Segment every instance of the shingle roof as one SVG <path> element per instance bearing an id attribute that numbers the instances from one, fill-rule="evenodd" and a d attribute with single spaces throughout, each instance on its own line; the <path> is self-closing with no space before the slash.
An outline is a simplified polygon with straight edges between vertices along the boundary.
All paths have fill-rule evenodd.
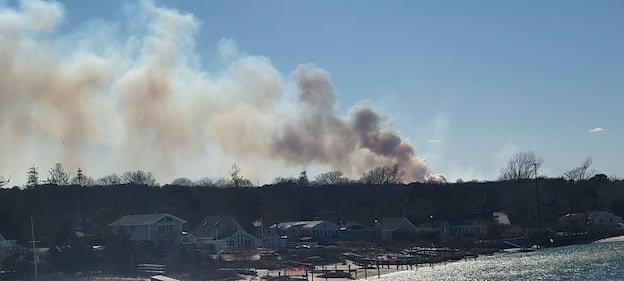
<path id="1" fill-rule="evenodd" d="M 121 226 L 144 225 L 149 225 L 154 223 L 165 217 L 172 217 L 170 218 L 183 222 L 181 223 L 186 223 L 186 221 L 175 216 L 165 213 L 160 214 L 151 214 L 131 215 L 127 215 L 113 222 L 108 226 Z"/>
<path id="2" fill-rule="evenodd" d="M 407 218 L 404 217 L 385 217 L 387 218 L 382 218 L 380 221 L 380 228 L 384 230 L 392 230 L 396 229 L 403 220 Z"/>
<path id="3" fill-rule="evenodd" d="M 216 233 L 219 239 L 227 237 L 233 234 L 238 230 L 245 231 L 232 216 L 226 215 L 210 215 L 203 218 L 200 224 L 196 226 L 192 233 L 197 237 L 207 237 L 214 238 Z"/>
<path id="4" fill-rule="evenodd" d="M 286 230 L 286 229 L 295 228 L 307 229 L 316 227 L 316 226 L 325 222 L 327 221 L 322 221 L 316 220 L 318 221 L 301 221 L 283 222 L 276 225 L 276 228 Z"/>

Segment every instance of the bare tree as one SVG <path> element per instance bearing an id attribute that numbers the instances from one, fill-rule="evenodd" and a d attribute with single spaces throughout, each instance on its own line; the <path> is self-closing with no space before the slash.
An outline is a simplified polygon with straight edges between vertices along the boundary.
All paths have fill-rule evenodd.
<path id="1" fill-rule="evenodd" d="M 212 178 L 206 177 L 205 177 L 196 181 L 195 185 L 197 186 L 204 187 L 215 187 L 217 186 L 216 182 Z"/>
<path id="2" fill-rule="evenodd" d="M 97 185 L 105 186 L 109 186 L 118 185 L 122 183 L 122 181 L 121 177 L 116 174 L 112 174 L 105 176 L 95 181 Z"/>
<path id="3" fill-rule="evenodd" d="M 300 186 L 306 187 L 309 186 L 309 182 L 310 184 L 307 174 L 307 173 L 305 170 L 301 172 L 298 179 L 297 180 L 297 184 Z"/>
<path id="4" fill-rule="evenodd" d="M 397 184 L 402 182 L 402 178 L 405 172 L 400 167 L 397 163 L 392 166 L 381 166 L 373 169 L 364 174 L 360 180 L 362 183 L 376 185 Z"/>
<path id="5" fill-rule="evenodd" d="M 248 179 L 243 178 L 240 182 L 239 185 L 239 187 L 252 187 L 254 186 L 252 182 Z"/>
<path id="6" fill-rule="evenodd" d="M 293 177 L 277 177 L 273 179 L 273 184 L 297 184 L 297 179 Z"/>
<path id="7" fill-rule="evenodd" d="M 536 172 L 542 167 L 543 161 L 541 158 L 537 157 L 535 153 L 531 151 L 524 152 L 519 152 L 514 155 L 509 161 L 505 167 L 501 169 L 499 178 L 502 180 L 516 180 L 529 179 L 537 177 Z"/>
<path id="8" fill-rule="evenodd" d="M 586 180 L 590 178 L 595 172 L 594 170 L 589 170 L 589 169 L 593 162 L 593 160 L 591 157 L 587 157 L 580 165 L 564 173 L 563 176 L 565 179 L 575 181 Z"/>
<path id="9" fill-rule="evenodd" d="M 49 170 L 48 174 L 47 183 L 61 186 L 62 185 L 67 185 L 69 182 L 70 177 L 70 173 L 65 171 L 61 163 L 56 163 L 54 167 L 53 168 Z"/>
<path id="10" fill-rule="evenodd" d="M 190 179 L 183 177 L 179 177 L 181 178 L 174 179 L 171 184 L 171 185 L 189 187 L 193 186 L 196 184 L 191 180 Z"/>
<path id="11" fill-rule="evenodd" d="M 323 173 L 316 176 L 314 183 L 317 185 L 343 185 L 348 184 L 349 180 L 349 179 L 343 176 L 342 172 L 338 171 L 332 171 L 324 173 Z"/>
<path id="12" fill-rule="evenodd" d="M 232 165 L 232 169 L 230 173 L 230 179 L 229 186 L 236 187 L 249 187 L 254 185 L 249 180 L 242 177 L 240 168 L 236 163 Z"/>
<path id="13" fill-rule="evenodd" d="M 223 188 L 231 186 L 231 181 L 229 179 L 221 177 L 222 178 L 217 178 L 215 181 L 215 186 Z"/>
<path id="14" fill-rule="evenodd" d="M 242 180 L 242 176 L 240 175 L 241 171 L 240 167 L 235 163 L 232 165 L 232 169 L 230 173 L 230 178 L 231 176 L 230 183 L 235 187 L 239 187 Z"/>
<path id="15" fill-rule="evenodd" d="M 589 177 L 589 181 L 599 184 L 605 183 L 610 181 L 608 176 L 604 174 L 596 174 L 590 178 Z"/>
<path id="16" fill-rule="evenodd" d="M 10 177 L 8 178 L 4 178 L 3 176 L 1 177 L 0 178 L 0 187 L 2 187 L 10 182 Z"/>
<path id="17" fill-rule="evenodd" d="M 157 185 L 156 181 L 151 172 L 145 172 L 141 170 L 136 170 L 138 171 L 128 171 L 123 174 L 121 178 L 123 183 L 140 185 L 155 186 Z"/>
<path id="18" fill-rule="evenodd" d="M 37 186 L 38 184 L 39 186 L 39 178 L 38 167 L 34 164 L 30 166 L 27 172 L 26 188 L 27 187 L 28 187 L 32 188 Z"/>

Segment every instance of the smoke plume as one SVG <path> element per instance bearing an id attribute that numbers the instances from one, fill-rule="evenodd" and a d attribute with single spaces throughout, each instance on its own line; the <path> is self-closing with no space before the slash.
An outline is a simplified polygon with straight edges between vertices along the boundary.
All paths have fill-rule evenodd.
<path id="1" fill-rule="evenodd" d="M 193 15 L 157 6 L 146 0 L 134 8 L 141 16 L 131 16 L 122 24 L 91 24 L 67 35 L 58 31 L 66 12 L 61 4 L 36 0 L 23 0 L 16 8 L 0 4 L 0 141 L 0 173 L 7 171 L 19 175 L 33 162 L 45 169 L 60 161 L 69 169 L 81 167 L 94 176 L 134 169 L 151 170 L 162 180 L 178 177 L 224 176 L 234 162 L 238 162 L 246 176 L 256 180 L 266 180 L 313 166 L 328 170 L 338 170 L 355 178 L 373 167 L 398 163 L 406 172 L 406 181 L 425 181 L 433 178 L 424 162 L 416 156 L 412 145 L 390 127 L 385 117 L 366 105 L 355 105 L 346 116 L 337 112 L 335 94 L 329 73 L 313 64 L 302 64 L 288 76 L 280 74 L 267 58 L 240 53 L 232 40 L 221 40 L 217 47 L 225 67 L 218 72 L 209 72 L 201 65 L 195 41 L 199 28 L 198 20 Z M 290 86 L 296 87 L 296 93 L 289 93 Z M 296 94 L 296 102 L 288 99 Z"/>

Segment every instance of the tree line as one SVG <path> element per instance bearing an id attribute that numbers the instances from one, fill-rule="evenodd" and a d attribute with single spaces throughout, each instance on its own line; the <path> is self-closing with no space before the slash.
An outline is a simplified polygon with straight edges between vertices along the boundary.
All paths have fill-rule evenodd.
<path id="1" fill-rule="evenodd" d="M 502 169 L 501 167 L 499 179 L 502 180 L 518 180 L 533 179 L 539 177 L 539 171 L 544 164 L 544 160 L 531 151 L 527 151 L 514 154 Z M 560 177 L 567 180 L 574 181 L 579 181 L 586 180 L 597 174 L 595 170 L 590 169 L 593 162 L 592 158 L 588 156 L 577 166 L 562 173 Z"/>
<path id="2" fill-rule="evenodd" d="M 82 169 L 78 168 L 74 176 L 63 167 L 61 163 L 57 163 L 48 172 L 46 178 L 42 180 L 36 165 L 31 165 L 27 170 L 25 187 L 31 188 L 41 184 L 91 186 L 106 186 L 124 184 L 131 184 L 153 186 L 160 186 L 153 174 L 142 170 L 127 171 L 120 175 L 114 173 L 97 179 L 86 175 Z M 373 185 L 383 185 L 404 183 L 403 178 L 405 171 L 397 164 L 380 166 L 363 173 L 359 179 L 351 179 L 347 177 L 340 171 L 331 171 L 318 174 L 314 179 L 310 180 L 307 171 L 301 171 L 298 177 L 275 177 L 271 184 L 294 184 L 298 186 L 320 186 L 329 185 L 336 186 L 359 183 Z M 539 171 L 544 164 L 544 160 L 531 151 L 515 153 L 500 171 L 499 180 L 520 180 L 533 179 L 539 177 Z M 174 179 L 170 184 L 178 186 L 225 187 L 251 187 L 255 186 L 251 181 L 243 176 L 239 165 L 234 163 L 228 177 L 214 178 L 206 177 L 194 180 L 184 177 Z M 596 173 L 591 167 L 593 163 L 592 157 L 588 157 L 577 166 L 562 173 L 559 177 L 571 181 L 579 181 L 586 180 L 596 175 L 606 177 L 606 175 Z M 0 187 L 5 186 L 10 182 L 10 178 L 0 177 Z M 464 182 L 462 179 L 458 179 L 458 183 Z M 441 177 L 444 183 L 446 179 Z"/>
<path id="3" fill-rule="evenodd" d="M 39 168 L 35 165 L 31 165 L 27 170 L 25 188 L 32 188 L 41 185 L 54 185 L 63 186 L 67 185 L 88 186 L 108 186 L 126 184 L 154 186 L 160 186 L 152 173 L 141 170 L 127 171 L 120 175 L 113 173 L 100 178 L 96 179 L 85 174 L 84 170 L 78 168 L 74 176 L 64 168 L 61 163 L 56 163 L 48 172 L 44 180 L 39 172 Z M 385 184 L 401 184 L 404 172 L 397 163 L 391 166 L 381 166 L 366 172 L 359 180 L 352 180 L 339 171 L 332 171 L 319 174 L 312 181 L 308 177 L 307 171 L 301 171 L 299 177 L 276 177 L 271 184 L 294 184 L 302 186 L 343 185 L 357 183 L 362 183 L 378 185 Z M 214 178 L 206 177 L 194 180 L 184 177 L 174 179 L 170 184 L 176 186 L 227 187 L 251 187 L 256 186 L 249 180 L 244 177 L 238 164 L 233 164 L 228 178 Z M 10 182 L 10 178 L 0 177 L 0 188 Z"/>
<path id="4" fill-rule="evenodd" d="M 98 179 L 95 179 L 85 174 L 81 168 L 77 169 L 75 176 L 71 177 L 71 172 L 65 170 L 61 163 L 57 163 L 49 170 L 46 178 L 42 180 L 36 165 L 31 165 L 28 169 L 26 175 L 26 182 L 25 187 L 32 188 L 41 185 L 54 185 L 63 186 L 67 185 L 88 186 L 103 186 L 125 184 L 132 184 L 154 186 L 158 185 L 152 173 L 140 170 L 124 172 L 121 176 L 116 174 L 111 174 Z"/>

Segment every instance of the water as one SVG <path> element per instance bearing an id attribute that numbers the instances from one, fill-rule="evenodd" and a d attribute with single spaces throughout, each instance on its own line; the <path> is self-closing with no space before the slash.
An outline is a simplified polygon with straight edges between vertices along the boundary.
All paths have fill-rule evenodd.
<path id="1" fill-rule="evenodd" d="M 509 253 L 483 257 L 476 260 L 455 262 L 444 265 L 439 265 L 432 268 L 419 268 L 415 270 L 393 273 L 374 280 L 395 280 L 399 281 L 432 280 L 549 280 L 624 280 L 624 242 L 606 242 L 545 249 L 527 253 Z"/>

